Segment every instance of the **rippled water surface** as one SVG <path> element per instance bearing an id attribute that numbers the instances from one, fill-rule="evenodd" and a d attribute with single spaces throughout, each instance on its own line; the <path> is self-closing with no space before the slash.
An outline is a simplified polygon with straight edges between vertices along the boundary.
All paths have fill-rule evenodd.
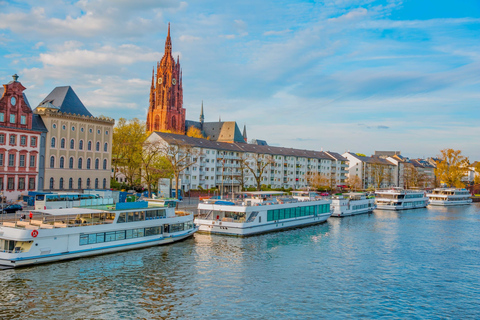
<path id="1" fill-rule="evenodd" d="M 418 209 L 400 212 L 377 211 L 372 214 L 338 219 L 332 218 L 322 225 L 247 238 L 237 238 L 196 234 L 192 238 L 176 244 L 20 269 L 0 271 L 0 319 L 229 319 L 236 318 L 257 319 L 380 318 L 451 319 L 480 318 L 480 204 L 462 207 Z"/>

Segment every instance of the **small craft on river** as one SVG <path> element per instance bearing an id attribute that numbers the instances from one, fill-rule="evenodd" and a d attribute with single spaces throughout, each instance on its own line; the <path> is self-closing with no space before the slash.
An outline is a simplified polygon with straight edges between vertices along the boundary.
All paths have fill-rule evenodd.
<path id="1" fill-rule="evenodd" d="M 375 202 L 375 198 L 364 193 L 357 193 L 353 192 L 351 193 L 347 193 L 335 195 L 332 196 L 332 217 L 341 217 L 354 215 L 372 212 L 376 207 Z"/>

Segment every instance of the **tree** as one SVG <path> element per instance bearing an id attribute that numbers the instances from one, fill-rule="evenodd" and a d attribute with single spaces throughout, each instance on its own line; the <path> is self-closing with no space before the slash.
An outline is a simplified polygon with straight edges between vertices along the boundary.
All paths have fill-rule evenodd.
<path id="1" fill-rule="evenodd" d="M 143 181 L 147 186 L 149 197 L 151 196 L 152 192 L 152 187 L 156 186 L 160 178 L 171 178 L 173 171 L 169 161 L 165 157 L 162 152 L 163 150 L 163 145 L 159 142 L 152 142 L 146 141 L 143 145 L 141 160 L 142 160 L 142 167 L 141 174 Z"/>
<path id="2" fill-rule="evenodd" d="M 120 118 L 117 123 L 113 131 L 112 144 L 112 159 L 114 171 L 114 175 L 119 169 L 123 172 L 128 182 L 134 186 L 136 178 L 140 173 L 140 169 L 142 165 L 142 152 L 143 144 L 146 138 L 146 126 L 144 122 L 136 118 L 128 121 L 124 118 Z"/>
<path id="3" fill-rule="evenodd" d="M 192 146 L 185 142 L 175 141 L 175 144 L 164 143 L 158 142 L 162 144 L 161 152 L 170 165 L 174 177 L 175 185 L 175 194 L 178 199 L 179 195 L 177 190 L 180 189 L 179 182 L 179 177 L 182 172 L 187 168 L 191 166 L 197 162 L 197 158 L 199 155 L 199 151 Z"/>
<path id="4" fill-rule="evenodd" d="M 439 160 L 436 161 L 436 165 L 435 174 L 440 182 L 444 183 L 450 187 L 463 187 L 464 185 L 461 181 L 462 177 L 464 176 L 468 166 L 468 158 L 461 155 L 461 151 L 452 149 L 444 149 L 440 151 L 441 155 L 437 156 Z"/>
<path id="5" fill-rule="evenodd" d="M 370 173 L 373 180 L 374 185 L 376 188 L 380 188 L 382 184 L 382 183 L 386 182 L 387 184 L 391 184 L 391 180 L 392 178 L 390 170 L 389 165 L 385 164 L 380 161 L 380 159 L 374 159 L 372 163 L 370 165 Z"/>
<path id="6" fill-rule="evenodd" d="M 413 165 L 409 163 L 405 163 L 404 167 L 403 172 L 404 187 L 407 189 L 418 186 L 418 180 L 419 176 L 418 172 Z"/>
<path id="7" fill-rule="evenodd" d="M 356 175 L 349 175 L 345 182 L 349 187 L 355 191 L 362 188 L 362 182 L 360 178 Z"/>
<path id="8" fill-rule="evenodd" d="M 475 164 L 474 169 L 475 173 L 474 174 L 474 182 L 475 184 L 479 184 L 480 182 L 480 161 L 475 162 L 477 163 L 473 163 Z"/>
<path id="9" fill-rule="evenodd" d="M 326 175 L 317 172 L 313 172 L 308 175 L 307 181 L 308 185 L 312 187 L 317 189 L 326 188 L 330 188 L 330 178 Z"/>
<path id="10" fill-rule="evenodd" d="M 201 138 L 203 139 L 204 137 L 201 131 L 197 128 L 193 126 L 191 126 L 187 131 L 187 136 L 197 138 Z"/>
<path id="11" fill-rule="evenodd" d="M 256 184 L 257 191 L 261 191 L 261 180 L 263 175 L 267 168 L 270 164 L 274 164 L 275 162 L 272 155 L 254 153 L 247 155 L 245 159 L 242 159 L 243 165 L 253 174 Z"/>

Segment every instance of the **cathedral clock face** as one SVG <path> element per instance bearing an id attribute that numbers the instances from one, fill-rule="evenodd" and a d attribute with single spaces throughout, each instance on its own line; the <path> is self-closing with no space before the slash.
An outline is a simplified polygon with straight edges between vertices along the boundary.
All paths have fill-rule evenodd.
<path id="1" fill-rule="evenodd" d="M 172 84 L 175 85 L 176 84 L 176 80 L 174 77 L 172 80 Z"/>
<path id="2" fill-rule="evenodd" d="M 11 105 L 14 106 L 16 105 L 16 98 L 12 96 L 11 99 Z"/>
<path id="3" fill-rule="evenodd" d="M 159 77 L 158 80 L 158 84 L 162 84 L 162 77 Z"/>

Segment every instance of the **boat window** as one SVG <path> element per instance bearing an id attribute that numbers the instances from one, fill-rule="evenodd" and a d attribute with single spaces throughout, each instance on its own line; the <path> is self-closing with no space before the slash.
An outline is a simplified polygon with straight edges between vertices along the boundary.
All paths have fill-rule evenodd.
<path id="1" fill-rule="evenodd" d="M 105 242 L 105 233 L 97 233 L 96 236 L 96 243 L 101 243 Z"/>
<path id="2" fill-rule="evenodd" d="M 122 223 L 126 222 L 126 214 L 125 212 L 121 212 L 119 215 L 117 222 L 118 223 Z"/>
<path id="3" fill-rule="evenodd" d="M 119 240 L 124 240 L 125 238 L 125 230 L 119 230 L 121 231 L 116 231 L 116 238 L 114 239 Z"/>
<path id="4" fill-rule="evenodd" d="M 116 237 L 115 232 L 115 231 L 111 232 L 106 232 L 105 235 L 105 242 L 114 241 Z"/>

